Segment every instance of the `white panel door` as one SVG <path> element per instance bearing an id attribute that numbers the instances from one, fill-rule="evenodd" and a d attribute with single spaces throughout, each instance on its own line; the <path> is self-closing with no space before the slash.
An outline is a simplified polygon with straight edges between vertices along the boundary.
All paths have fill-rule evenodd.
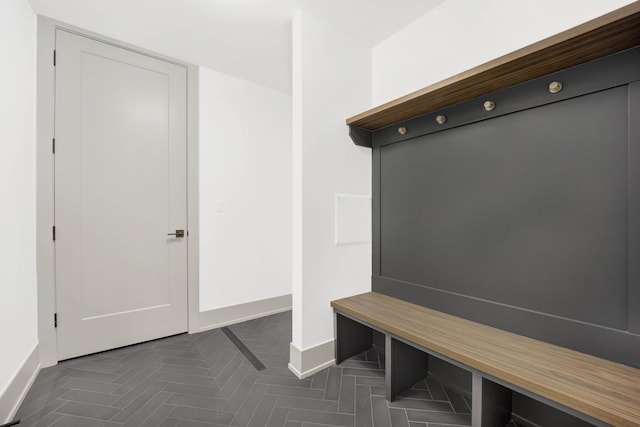
<path id="1" fill-rule="evenodd" d="M 186 230 L 186 71 L 184 67 L 58 29 L 56 36 L 55 173 L 56 289 L 58 321 L 57 335 L 59 360 L 96 352 L 183 332 L 187 330 L 187 239 L 168 235 L 178 229 Z"/>

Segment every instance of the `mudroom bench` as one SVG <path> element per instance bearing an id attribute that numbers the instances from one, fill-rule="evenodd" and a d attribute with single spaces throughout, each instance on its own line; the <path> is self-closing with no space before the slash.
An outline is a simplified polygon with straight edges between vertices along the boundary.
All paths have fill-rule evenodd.
<path id="1" fill-rule="evenodd" d="M 512 390 L 598 426 L 640 426 L 640 369 L 613 362 L 436 311 L 375 292 L 370 292 L 330 302 L 335 314 L 336 342 L 336 364 L 373 347 L 375 331 L 384 335 L 386 397 L 389 401 L 428 375 L 428 355 L 438 358 L 469 371 L 472 376 L 472 427 L 494 427 L 504 425 L 511 419 Z"/>

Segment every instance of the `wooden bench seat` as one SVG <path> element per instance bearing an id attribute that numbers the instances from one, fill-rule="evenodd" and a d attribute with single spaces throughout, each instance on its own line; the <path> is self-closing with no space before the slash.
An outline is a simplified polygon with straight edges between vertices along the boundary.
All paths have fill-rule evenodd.
<path id="1" fill-rule="evenodd" d="M 463 367 L 473 373 L 473 426 L 495 427 L 495 415 L 480 407 L 489 405 L 478 403 L 488 391 L 482 389 L 482 381 L 488 380 L 555 406 L 597 425 L 640 426 L 640 370 L 630 367 L 449 315 L 377 293 L 371 292 L 331 302 L 336 314 L 336 360 L 338 364 L 370 344 L 370 338 L 358 337 L 367 331 L 349 322 L 355 322 L 384 333 L 386 337 L 387 360 L 387 399 L 392 400 L 399 391 L 396 384 L 406 387 L 408 381 L 421 378 L 407 378 L 408 372 L 393 373 L 393 369 L 404 370 L 412 363 L 398 359 L 406 359 L 407 354 L 398 353 L 394 360 L 393 345 L 410 346 Z M 420 365 L 418 371 L 426 369 Z"/>

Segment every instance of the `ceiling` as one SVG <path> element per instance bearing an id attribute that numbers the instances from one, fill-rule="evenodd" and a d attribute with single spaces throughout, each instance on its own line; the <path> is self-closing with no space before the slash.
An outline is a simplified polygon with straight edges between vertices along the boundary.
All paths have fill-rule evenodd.
<path id="1" fill-rule="evenodd" d="M 291 92 L 291 19 L 298 8 L 303 7 L 338 28 L 353 34 L 372 47 L 445 0 L 30 0 L 34 12 L 166 55 L 213 69 L 286 92 Z"/>

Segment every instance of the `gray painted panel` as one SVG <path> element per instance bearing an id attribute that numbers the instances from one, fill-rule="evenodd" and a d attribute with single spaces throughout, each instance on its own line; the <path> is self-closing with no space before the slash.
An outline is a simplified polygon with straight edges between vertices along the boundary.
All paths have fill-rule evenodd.
<path id="1" fill-rule="evenodd" d="M 415 139 L 405 143 L 381 147 L 381 272 L 382 276 L 573 319 L 627 330 L 627 195 L 625 189 L 627 185 L 627 88 L 618 87 Z"/>
<path id="2" fill-rule="evenodd" d="M 628 328 L 630 332 L 640 334 L 640 216 L 640 91 L 640 83 L 637 82 L 629 85 L 629 185 L 628 189 L 629 207 L 628 213 L 629 233 L 628 252 L 629 280 L 628 313 L 629 311 Z"/>
<path id="3" fill-rule="evenodd" d="M 421 350 L 395 339 L 389 335 L 386 335 L 385 356 L 386 397 L 390 402 L 394 401 L 397 396 L 408 389 L 419 381 L 425 379 L 428 373 L 428 367 L 429 355 Z"/>
<path id="4" fill-rule="evenodd" d="M 340 364 L 345 360 L 362 352 L 372 347 L 373 341 L 372 329 L 364 325 L 338 313 L 335 313 L 335 320 L 336 324 L 335 330 L 336 334 L 335 353 L 336 364 Z"/>
<path id="5" fill-rule="evenodd" d="M 381 168 L 381 158 L 379 149 L 374 149 L 372 152 L 372 169 L 373 173 L 372 180 L 372 273 L 375 275 L 380 275 L 380 267 L 381 263 L 380 252 L 380 202 Z"/>
<path id="6" fill-rule="evenodd" d="M 640 335 L 630 333 L 600 326 L 561 318 L 512 306 L 508 306 L 485 300 L 481 300 L 466 296 L 381 277 L 373 277 L 372 290 L 390 296 L 491 326 L 579 351 L 621 363 L 640 368 Z"/>
<path id="7" fill-rule="evenodd" d="M 429 373 L 433 378 L 447 387 L 464 394 L 471 394 L 472 378 L 471 372 L 447 362 L 440 358 L 430 355 L 428 364 L 429 368 Z"/>
<path id="8" fill-rule="evenodd" d="M 582 427 L 592 427 L 593 424 L 579 419 L 543 403 L 513 391 L 512 396 L 512 408 L 516 422 L 525 420 L 535 425 L 542 426 Z"/>
<path id="9" fill-rule="evenodd" d="M 482 427 L 504 426 L 510 421 L 512 410 L 512 394 L 511 390 L 505 387 L 483 378 L 482 383 Z"/>

